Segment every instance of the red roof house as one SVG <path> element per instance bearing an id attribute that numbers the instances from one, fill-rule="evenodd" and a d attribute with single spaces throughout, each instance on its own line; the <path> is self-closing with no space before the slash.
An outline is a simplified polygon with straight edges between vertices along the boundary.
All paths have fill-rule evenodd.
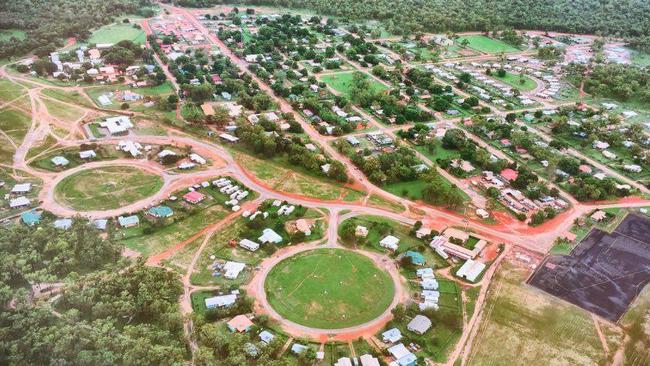
<path id="1" fill-rule="evenodd" d="M 193 204 L 197 204 L 205 199 L 205 196 L 199 192 L 195 191 L 193 191 L 186 193 L 183 197 L 184 200 Z"/>
<path id="2" fill-rule="evenodd" d="M 506 168 L 500 172 L 500 176 L 506 180 L 510 182 L 511 182 L 517 179 L 518 175 L 517 171 L 514 170 L 509 168 Z"/>
<path id="3" fill-rule="evenodd" d="M 211 76 L 212 82 L 217 85 L 222 84 L 222 80 L 220 76 L 216 74 L 215 74 Z"/>

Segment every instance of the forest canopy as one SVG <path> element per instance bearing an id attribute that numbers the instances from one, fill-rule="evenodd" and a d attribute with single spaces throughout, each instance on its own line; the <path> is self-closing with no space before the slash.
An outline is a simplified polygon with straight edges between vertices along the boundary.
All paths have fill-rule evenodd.
<path id="1" fill-rule="evenodd" d="M 503 26 L 521 29 L 535 29 L 581 33 L 592 33 L 634 38 L 650 35 L 650 2 L 643 0 L 546 0 L 532 1 L 510 0 L 370 0 L 339 0 L 335 2 L 324 0 L 248 0 L 244 2 L 223 0 L 176 0 L 176 4 L 184 6 L 209 6 L 222 3 L 244 3 L 248 5 L 266 5 L 313 9 L 323 14 L 333 15 L 357 19 L 373 19 L 386 21 L 387 30 L 397 35 L 407 35 L 417 31 L 439 32 L 446 31 L 487 31 Z"/>

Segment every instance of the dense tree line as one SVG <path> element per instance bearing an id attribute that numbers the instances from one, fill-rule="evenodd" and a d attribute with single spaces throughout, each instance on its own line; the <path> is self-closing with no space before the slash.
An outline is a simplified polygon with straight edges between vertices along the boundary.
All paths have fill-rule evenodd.
<path id="1" fill-rule="evenodd" d="M 537 29 L 568 32 L 616 35 L 633 38 L 650 35 L 650 2 L 642 0 L 545 0 L 532 2 L 516 0 L 403 0 L 398 2 L 390 0 L 369 0 L 365 1 L 341 0 L 334 3 L 324 0 L 250 0 L 245 4 L 283 6 L 314 9 L 320 13 L 364 20 L 371 19 L 384 20 L 389 31 L 398 34 L 411 34 L 417 31 L 442 32 L 447 31 L 489 31 L 501 26 L 522 29 Z M 178 0 L 177 3 L 189 6 L 203 6 L 234 1 L 214 0 Z"/>
<path id="2" fill-rule="evenodd" d="M 650 75 L 647 69 L 629 65 L 619 64 L 600 64 L 593 67 L 590 72 L 585 78 L 584 88 L 586 92 L 597 96 L 614 98 L 621 101 L 638 100 L 646 103 L 650 103 Z M 574 84 L 579 85 L 585 73 L 585 65 L 573 64 L 568 67 L 567 72 L 569 78 Z"/>
<path id="3" fill-rule="evenodd" d="M 109 2 L 101 0 L 86 0 L 82 1 L 70 0 L 58 0 L 54 2 L 45 0 L 13 0 L 9 1 L 2 1 L 0 8 L 0 29 L 16 28 L 27 31 L 25 39 L 21 40 L 14 38 L 0 42 L 0 58 L 19 55 L 32 51 L 41 57 L 64 45 L 65 37 L 76 37 L 80 42 L 90 38 L 90 29 L 112 22 L 114 17 L 126 14 L 138 14 L 148 16 L 152 15 L 151 10 L 146 8 L 152 4 L 154 0 L 114 0 Z"/>

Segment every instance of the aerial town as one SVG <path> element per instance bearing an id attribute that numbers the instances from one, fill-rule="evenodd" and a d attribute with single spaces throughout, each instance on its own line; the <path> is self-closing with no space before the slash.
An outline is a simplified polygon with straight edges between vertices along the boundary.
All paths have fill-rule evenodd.
<path id="1" fill-rule="evenodd" d="M 110 10 L 99 0 L 45 2 L 21 0 L 0 13 L 0 228 L 0 365 L 264 365 L 279 366 L 650 365 L 650 200 L 650 22 L 641 15 L 650 11 L 649 3 L 634 0 L 619 9 L 594 5 L 589 20 L 572 23 L 578 4 L 557 0 L 554 9 L 516 21 L 509 17 L 484 20 L 480 4 L 470 6 L 474 20 L 453 25 L 456 9 L 440 13 L 431 0 L 416 20 L 411 2 L 357 2 L 345 0 L 336 5 L 318 0 L 229 5 L 210 0 L 150 1 L 117 0 Z M 513 0 L 498 0 L 500 11 L 521 9 Z M 605 14 L 629 11 L 625 19 Z"/>

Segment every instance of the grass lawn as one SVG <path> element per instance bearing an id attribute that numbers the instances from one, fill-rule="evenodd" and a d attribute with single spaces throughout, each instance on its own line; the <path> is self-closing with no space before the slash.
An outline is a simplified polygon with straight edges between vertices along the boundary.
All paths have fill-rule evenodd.
<path id="1" fill-rule="evenodd" d="M 122 40 L 130 40 L 137 44 L 144 44 L 146 41 L 146 36 L 144 31 L 138 28 L 134 28 L 133 24 L 115 24 L 104 26 L 94 31 L 87 42 L 88 44 L 95 43 L 117 43 Z"/>
<path id="2" fill-rule="evenodd" d="M 463 40 L 467 40 L 469 42 L 468 47 L 476 50 L 482 52 L 489 53 L 493 54 L 503 52 L 507 53 L 520 51 L 519 49 L 506 43 L 499 40 L 481 35 L 470 35 L 468 36 L 459 37 L 456 41 L 460 44 Z"/>
<path id="3" fill-rule="evenodd" d="M 507 84 L 513 87 L 522 91 L 530 91 L 534 89 L 537 85 L 534 80 L 524 74 L 523 77 L 524 83 L 520 83 L 521 75 L 510 72 L 506 72 L 506 75 L 503 77 L 499 77 L 496 72 L 491 75 L 495 79 Z"/>
<path id="4" fill-rule="evenodd" d="M 438 159 L 456 159 L 460 157 L 460 154 L 458 150 L 448 149 L 443 148 L 440 144 L 436 144 L 434 149 L 430 151 L 426 146 L 422 145 L 414 145 L 414 149 L 422 154 L 435 163 Z"/>
<path id="5" fill-rule="evenodd" d="M 347 201 L 353 198 L 357 200 L 362 198 L 357 191 L 344 187 L 339 183 L 323 178 L 318 177 L 302 172 L 298 167 L 290 166 L 286 161 L 277 159 L 271 160 L 263 160 L 251 155 L 235 150 L 231 150 L 235 160 L 264 183 L 277 190 L 325 200 L 334 200 L 343 198 Z"/>
<path id="6" fill-rule="evenodd" d="M 350 90 L 352 83 L 354 72 L 342 72 L 338 73 L 323 75 L 321 76 L 321 80 L 327 84 L 330 87 L 349 98 L 350 96 Z M 378 91 L 387 90 L 388 88 L 384 85 L 376 81 L 369 77 L 368 80 L 372 89 Z"/>
<path id="7" fill-rule="evenodd" d="M 269 301 L 273 308 L 285 318 L 307 326 L 328 329 L 337 329 L 364 323 L 378 317 L 391 303 L 394 292 L 394 285 L 389 275 L 378 269 L 370 259 L 350 251 L 339 249 L 316 249 L 286 259 L 275 266 L 266 278 L 265 287 Z"/>
<path id="8" fill-rule="evenodd" d="M 56 172 L 73 168 L 83 164 L 88 161 L 79 157 L 80 147 L 70 147 L 68 148 L 59 148 L 48 153 L 28 163 L 30 166 L 44 170 Z M 116 151 L 112 146 L 106 145 L 98 145 L 93 149 L 97 155 L 92 161 L 111 160 L 125 156 L 122 152 Z M 55 167 L 51 160 L 54 156 L 63 156 L 70 162 L 66 167 Z M 44 145 L 38 147 L 39 150 L 48 148 L 48 143 L 52 143 L 49 139 L 55 140 L 48 135 L 48 139 L 45 140 Z M 31 149 L 29 153 L 33 153 Z"/>
<path id="9" fill-rule="evenodd" d="M 631 60 L 633 64 L 643 67 L 650 66 L 650 54 L 630 49 Z"/>
<path id="10" fill-rule="evenodd" d="M 54 117 L 62 121 L 69 122 L 75 122 L 81 118 L 85 114 L 82 110 L 72 106 L 65 104 L 59 102 L 51 99 L 44 98 L 42 99 L 49 113 Z"/>
<path id="11" fill-rule="evenodd" d="M 159 176 L 147 173 L 137 168 L 123 166 L 125 167 L 106 167 L 81 171 L 65 178 L 55 187 L 55 198 L 60 202 L 80 211 L 103 210 L 114 209 L 128 205 L 152 195 L 162 187 L 163 181 Z"/>
<path id="12" fill-rule="evenodd" d="M 23 87 L 10 81 L 6 79 L 0 79 L 0 101 L 7 102 L 15 99 L 26 93 Z"/>
<path id="13" fill-rule="evenodd" d="M 467 365 L 492 365 L 499 364 L 506 359 L 511 359 L 513 354 L 517 354 L 518 364 L 535 365 L 564 364 L 569 365 L 604 364 L 608 363 L 592 319 L 588 312 L 528 286 L 524 282 L 529 274 L 529 270 L 518 267 L 505 261 L 498 270 L 496 277 L 490 285 L 494 288 L 489 291 L 482 319 Z M 617 349 L 623 338 L 613 336 L 607 340 L 610 349 Z M 613 331 L 614 327 L 604 322 L 599 323 L 604 332 Z"/>
<path id="14" fill-rule="evenodd" d="M 0 109 L 0 130 L 5 134 L 17 145 L 21 144 L 31 124 L 32 120 L 30 116 L 21 111 L 9 108 Z"/>
<path id="15" fill-rule="evenodd" d="M 0 30 L 0 41 L 7 41 L 11 39 L 13 37 L 17 38 L 19 40 L 24 40 L 26 36 L 26 32 L 22 30 L 11 28 L 9 29 L 4 29 Z"/>
<path id="16" fill-rule="evenodd" d="M 223 219 L 229 212 L 219 205 L 213 205 L 207 208 L 197 210 L 187 215 L 182 215 L 176 210 L 171 222 L 167 225 L 154 230 L 152 234 L 144 234 L 143 230 L 146 226 L 142 224 L 138 227 L 120 230 L 115 234 L 115 238 L 119 239 L 120 243 L 129 248 L 137 251 L 141 253 L 145 256 L 162 252 L 172 246 L 186 240 L 209 224 Z M 194 251 L 183 254 L 181 252 L 177 253 L 178 257 L 172 257 L 172 262 L 180 261 L 179 265 L 187 265 L 194 253 Z M 194 250 L 201 243 L 196 241 L 186 247 L 188 252 L 194 243 Z M 185 258 L 187 255 L 190 259 Z"/>
<path id="17" fill-rule="evenodd" d="M 58 89 L 43 89 L 42 92 L 45 95 L 58 100 L 69 103 L 76 104 L 88 107 L 94 107 L 94 105 L 78 91 L 69 91 Z"/>
<path id="18" fill-rule="evenodd" d="M 627 313 L 623 316 L 619 322 L 623 326 L 632 330 L 627 333 L 630 339 L 624 353 L 623 365 L 646 365 L 650 364 L 650 328 L 648 328 L 648 324 L 650 317 L 650 286 L 646 286 L 644 290 L 639 295 L 631 305 Z"/>

